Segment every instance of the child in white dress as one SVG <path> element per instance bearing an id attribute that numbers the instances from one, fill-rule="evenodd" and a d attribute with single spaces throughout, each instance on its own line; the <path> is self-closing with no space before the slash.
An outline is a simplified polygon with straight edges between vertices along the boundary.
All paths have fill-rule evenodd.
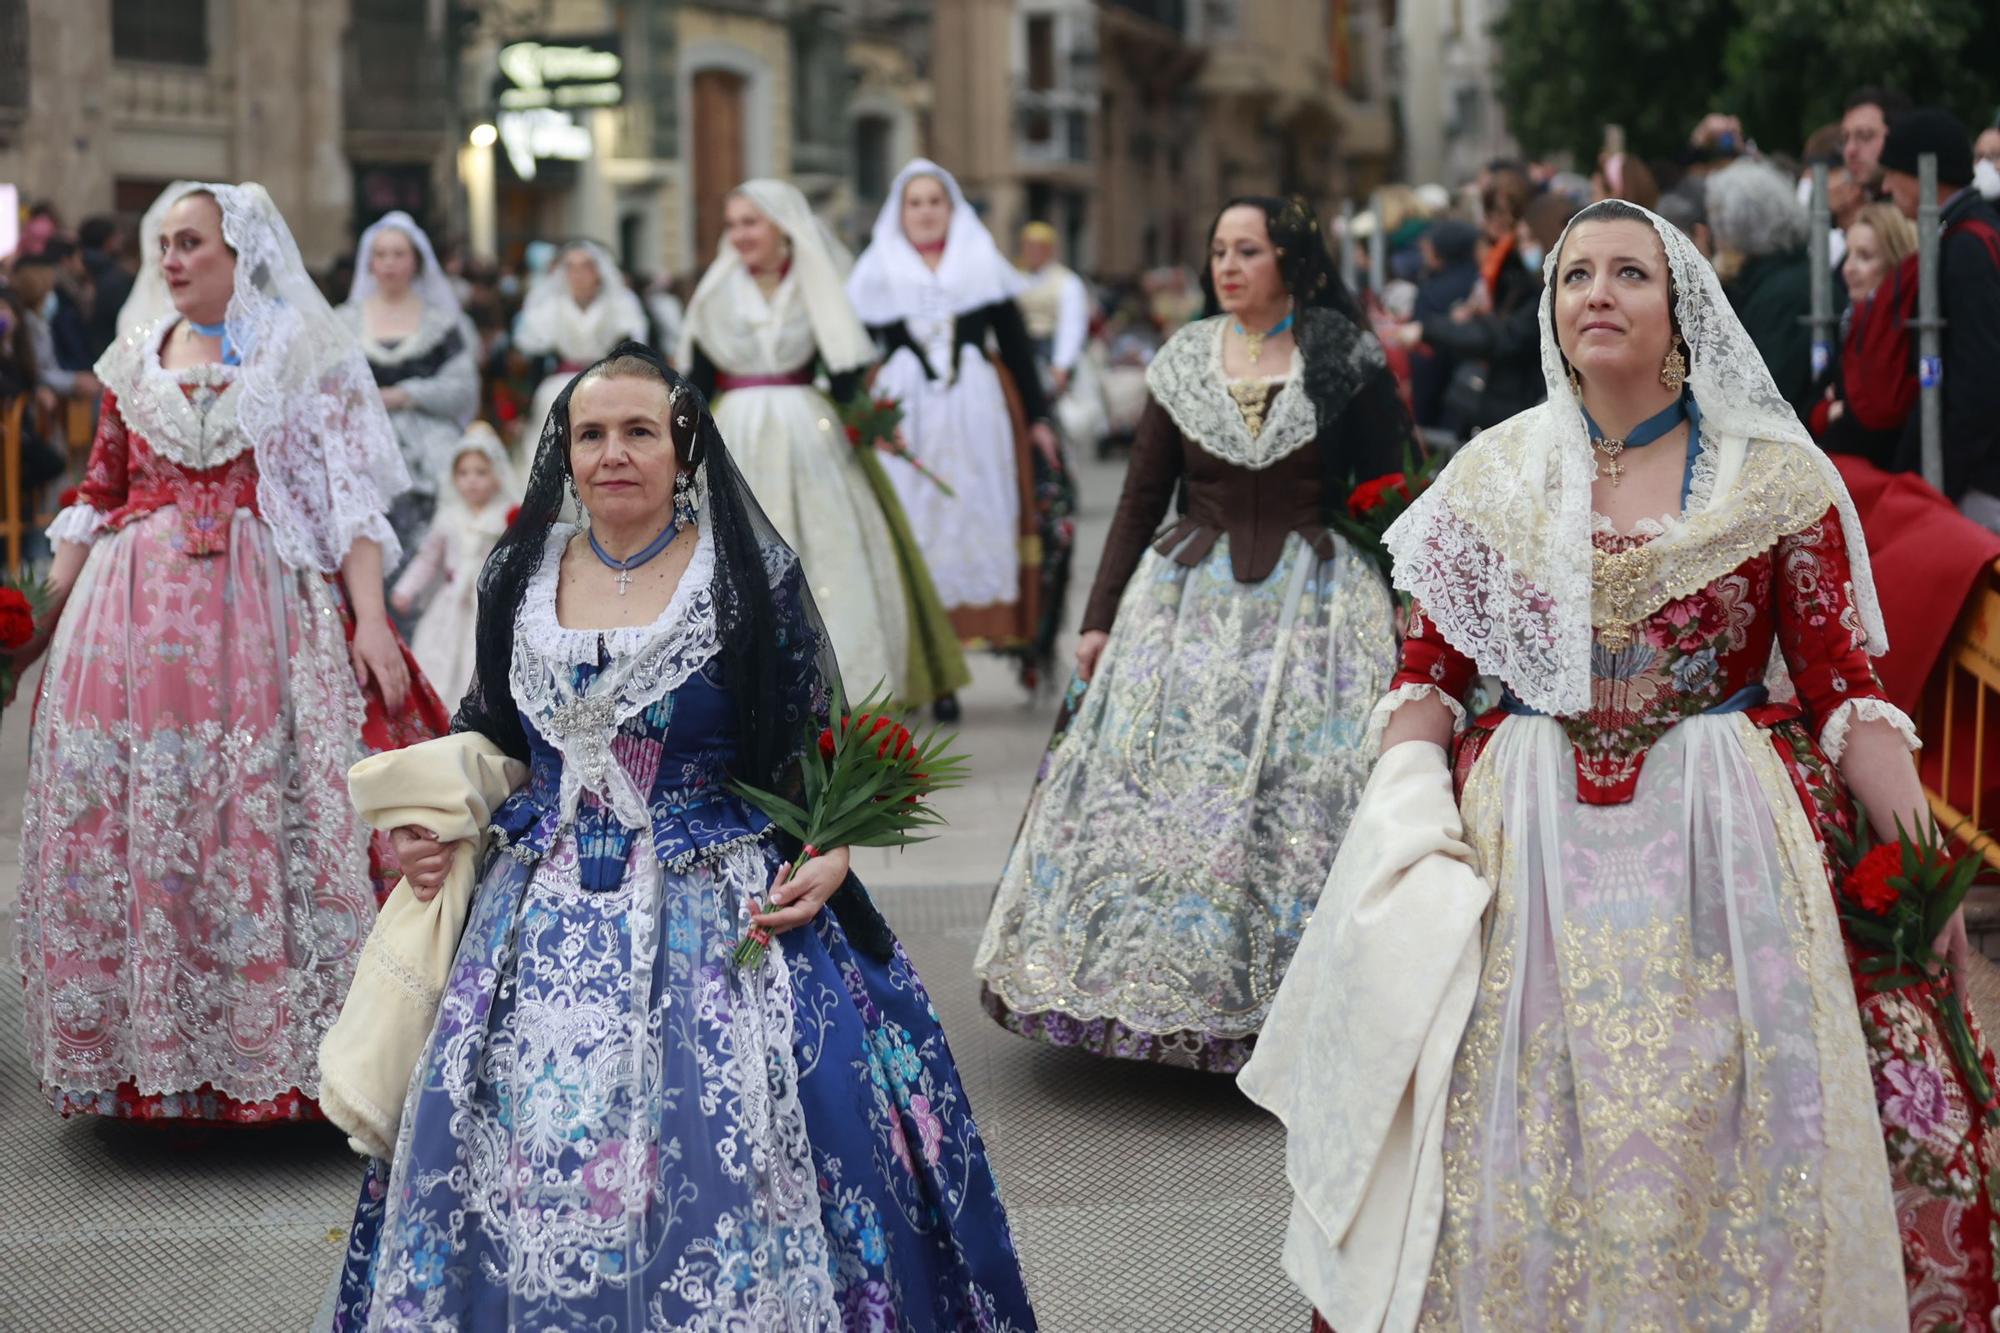
<path id="1" fill-rule="evenodd" d="M 450 467 L 451 491 L 439 508 L 416 554 L 394 586 L 391 605 L 404 617 L 429 598 L 412 636 L 411 649 L 426 677 L 446 704 L 454 706 L 472 681 L 478 574 L 508 524 L 509 514 L 518 497 L 505 447 L 491 426 L 475 419 L 454 449 Z"/>

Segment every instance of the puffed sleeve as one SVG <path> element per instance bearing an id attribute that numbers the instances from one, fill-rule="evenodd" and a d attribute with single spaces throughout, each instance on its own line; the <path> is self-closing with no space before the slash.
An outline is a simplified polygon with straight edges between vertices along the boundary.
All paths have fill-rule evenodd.
<path id="1" fill-rule="evenodd" d="M 1412 604 L 1400 653 L 1399 669 L 1392 678 L 1390 689 L 1376 705 L 1369 722 L 1369 747 L 1378 746 L 1392 714 L 1404 704 L 1423 697 L 1436 697 L 1453 713 L 1455 729 L 1464 727 L 1467 716 L 1464 700 L 1476 677 L 1476 667 L 1473 661 L 1445 640 L 1419 604 Z"/>
<path id="2" fill-rule="evenodd" d="M 104 529 L 106 518 L 125 504 L 129 487 L 130 443 L 114 392 L 104 392 L 98 422 L 78 500 L 58 513 L 47 528 L 47 538 L 52 542 L 91 543 Z"/>
<path id="3" fill-rule="evenodd" d="M 1817 522 L 1779 541 L 1776 554 L 1778 640 L 1795 689 L 1828 759 L 1837 764 L 1843 755 L 1850 726 L 1857 720 L 1879 719 L 1890 723 L 1913 751 L 1921 745 L 1909 717 L 1887 700 L 1868 655 L 1855 600 L 1850 563 L 1838 510 L 1831 507 Z"/>

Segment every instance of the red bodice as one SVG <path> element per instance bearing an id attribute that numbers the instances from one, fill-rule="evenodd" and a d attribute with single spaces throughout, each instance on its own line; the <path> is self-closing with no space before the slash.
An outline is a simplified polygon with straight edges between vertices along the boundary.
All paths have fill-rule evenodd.
<path id="1" fill-rule="evenodd" d="M 177 509 L 181 527 L 180 549 L 190 556 L 215 555 L 227 551 L 230 520 L 239 507 L 256 512 L 258 475 L 254 451 L 246 447 L 225 462 L 205 469 L 186 468 L 157 453 L 142 436 L 128 429 L 114 393 L 106 391 L 80 497 L 104 515 L 107 527 L 115 529 L 134 519 L 170 506 Z M 182 387 L 192 397 L 198 390 L 190 385 Z"/>
<path id="2" fill-rule="evenodd" d="M 1848 557 L 1837 511 L 1830 508 L 1818 521 L 1779 541 L 1690 596 L 1669 602 L 1635 626 L 1630 641 L 1614 650 L 1599 633 L 1592 643 L 1592 706 L 1581 715 L 1557 718 L 1575 749 L 1579 800 L 1589 804 L 1621 804 L 1632 799 L 1647 750 L 1670 727 L 1691 716 L 1723 709 L 1744 690 L 1762 682 L 1774 641 L 1782 653 L 1797 693 L 1796 703 L 1760 703 L 1744 711 L 1762 727 L 1804 714 L 1814 735 L 1843 703 L 1858 698 L 1885 698 L 1867 654 L 1854 603 Z M 1476 673 L 1473 662 L 1446 643 L 1419 607 L 1414 608 L 1394 685 L 1431 684 L 1462 700 Z M 1464 772 L 1507 713 L 1496 708 L 1475 720 L 1460 744 L 1460 769 Z M 1628 549 L 1648 539 L 1599 533 L 1594 540 L 1602 551 Z"/>

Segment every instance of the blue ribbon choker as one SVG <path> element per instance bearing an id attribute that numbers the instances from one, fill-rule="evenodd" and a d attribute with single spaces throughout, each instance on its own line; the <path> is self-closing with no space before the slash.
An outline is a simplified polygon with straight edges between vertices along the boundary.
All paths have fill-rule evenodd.
<path id="1" fill-rule="evenodd" d="M 631 571 L 654 559 L 666 549 L 682 530 L 684 524 L 677 518 L 648 545 L 630 557 L 621 560 L 610 555 L 599 542 L 594 532 L 586 529 L 586 535 L 593 554 L 606 566 L 618 572 L 618 590 L 621 597 L 625 595 L 631 582 Z"/>

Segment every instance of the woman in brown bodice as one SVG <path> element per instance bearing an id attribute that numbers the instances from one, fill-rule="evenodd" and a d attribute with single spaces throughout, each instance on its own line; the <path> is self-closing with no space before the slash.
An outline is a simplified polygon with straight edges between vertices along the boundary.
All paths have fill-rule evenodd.
<path id="1" fill-rule="evenodd" d="M 989 1013 L 1013 1031 L 1058 1045 L 1226 1072 L 1242 1065 L 1311 912 L 1367 773 L 1360 751 L 1372 698 L 1395 669 L 1391 603 L 1381 572 L 1332 530 L 1355 484 L 1399 468 L 1411 433 L 1381 350 L 1335 272 L 1312 212 L 1296 201 L 1248 197 L 1225 206 L 1210 233 L 1208 315 L 1170 339 L 1148 370 L 1149 403 L 1083 625 L 1074 686 L 999 888 L 977 961 Z"/>

